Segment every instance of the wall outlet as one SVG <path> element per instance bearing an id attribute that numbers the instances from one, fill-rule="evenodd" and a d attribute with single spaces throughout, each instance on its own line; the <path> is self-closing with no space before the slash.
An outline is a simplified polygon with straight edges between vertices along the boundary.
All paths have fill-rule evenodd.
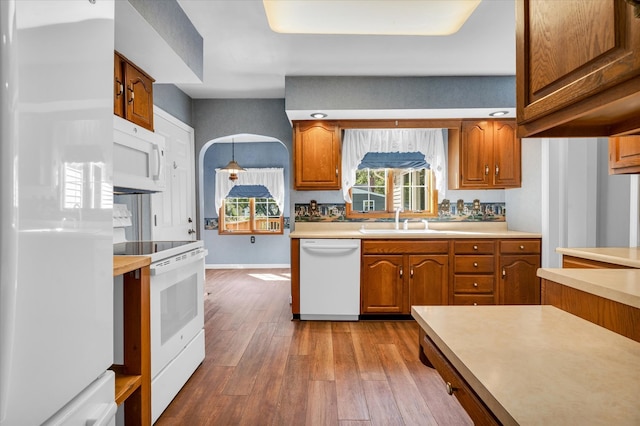
<path id="1" fill-rule="evenodd" d="M 255 236 L 251 236 L 250 239 L 250 240 L 252 244 L 255 243 Z"/>

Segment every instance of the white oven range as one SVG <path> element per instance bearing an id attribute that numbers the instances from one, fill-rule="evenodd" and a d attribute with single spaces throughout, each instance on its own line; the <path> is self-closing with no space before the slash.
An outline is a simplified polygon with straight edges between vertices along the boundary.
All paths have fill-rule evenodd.
<path id="1" fill-rule="evenodd" d="M 151 339 L 152 413 L 152 420 L 154 423 L 204 359 L 205 354 L 204 333 L 204 259 L 207 253 L 202 241 L 114 241 L 114 255 L 145 255 L 151 257 L 150 274 Z M 122 282 L 121 277 L 114 277 L 114 302 L 117 307 L 113 317 L 122 322 Z M 114 325 L 114 358 L 116 363 L 122 362 L 122 323 Z"/>

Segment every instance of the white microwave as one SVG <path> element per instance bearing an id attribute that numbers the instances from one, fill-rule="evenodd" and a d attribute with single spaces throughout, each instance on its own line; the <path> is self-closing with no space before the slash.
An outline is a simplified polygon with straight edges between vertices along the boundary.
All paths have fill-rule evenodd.
<path id="1" fill-rule="evenodd" d="M 164 191 L 165 186 L 165 137 L 150 131 L 120 117 L 114 115 L 113 185 L 115 193 L 148 193 Z"/>

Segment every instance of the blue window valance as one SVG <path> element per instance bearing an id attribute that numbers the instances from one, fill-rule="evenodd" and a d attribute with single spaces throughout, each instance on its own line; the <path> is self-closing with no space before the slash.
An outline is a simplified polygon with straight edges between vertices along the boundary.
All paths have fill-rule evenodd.
<path id="1" fill-rule="evenodd" d="M 227 197 L 248 198 L 273 198 L 270 193 L 268 189 L 263 185 L 234 185 L 227 196 Z"/>
<path id="2" fill-rule="evenodd" d="M 430 168 L 430 166 L 425 159 L 425 155 L 420 152 L 367 152 L 358 166 L 358 169 L 382 169 L 386 168 L 397 169 L 415 169 Z"/>

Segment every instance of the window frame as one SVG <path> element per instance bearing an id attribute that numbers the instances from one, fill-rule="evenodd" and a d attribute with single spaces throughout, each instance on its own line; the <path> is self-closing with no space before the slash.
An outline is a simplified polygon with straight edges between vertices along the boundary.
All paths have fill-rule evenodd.
<path id="1" fill-rule="evenodd" d="M 278 223 L 278 230 L 268 230 L 254 229 L 256 220 L 256 214 L 255 210 L 256 202 L 256 198 L 266 198 L 264 197 L 230 197 L 233 198 L 247 198 L 249 201 L 250 214 L 249 215 L 249 229 L 245 230 L 225 230 L 225 207 L 228 197 L 223 199 L 223 202 L 218 215 L 219 219 L 218 234 L 221 235 L 282 235 L 284 232 L 284 214 L 281 210 L 277 221 L 275 219 L 271 222 Z M 274 199 L 270 198 L 274 204 L 276 204 Z"/>
<path id="2" fill-rule="evenodd" d="M 426 168 L 426 174 L 425 178 L 428 183 L 429 189 L 429 196 L 427 201 L 425 210 L 421 212 L 416 212 L 412 211 L 408 212 L 403 211 L 399 214 L 401 218 L 430 218 L 438 216 L 438 192 L 435 188 L 435 176 L 432 170 Z M 353 202 L 347 202 L 345 212 L 347 218 L 356 218 L 360 219 L 367 218 L 394 218 L 396 214 L 394 210 L 364 212 L 359 210 L 354 210 L 352 207 Z M 393 196 L 396 189 L 402 191 L 403 187 L 399 186 L 398 188 L 394 187 L 394 179 L 395 169 L 388 168 L 387 176 L 385 200 L 387 206 L 393 206 Z M 353 201 L 352 188 L 350 192 Z"/>

